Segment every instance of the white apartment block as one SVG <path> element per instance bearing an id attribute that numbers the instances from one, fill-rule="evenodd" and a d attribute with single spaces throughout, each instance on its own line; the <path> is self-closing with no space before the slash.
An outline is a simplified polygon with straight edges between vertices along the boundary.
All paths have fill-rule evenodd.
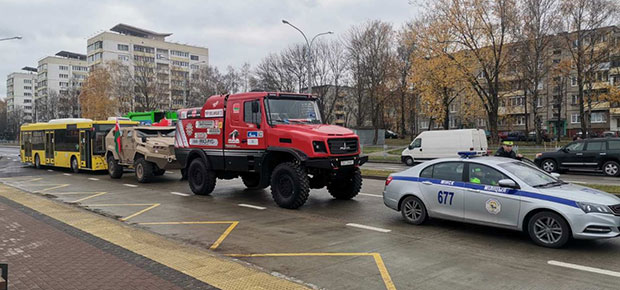
<path id="1" fill-rule="evenodd" d="M 21 69 L 26 72 L 16 72 L 12 73 L 7 76 L 7 113 L 11 116 L 16 109 L 23 113 L 22 117 L 24 122 L 32 122 L 33 118 L 33 113 L 34 99 L 36 95 L 37 76 L 36 72 L 36 68 L 29 67 L 25 67 Z"/>
<path id="2" fill-rule="evenodd" d="M 100 33 L 87 40 L 87 58 L 89 67 L 112 61 L 117 61 L 128 66 L 131 73 L 135 73 L 135 68 L 139 66 L 148 66 L 156 70 L 156 80 L 161 93 L 168 97 L 167 103 L 161 103 L 159 109 L 165 110 L 183 108 L 187 102 L 189 91 L 188 85 L 190 76 L 202 66 L 207 66 L 209 53 L 207 48 L 169 42 L 164 39 L 172 33 L 159 33 L 119 23 L 108 31 Z"/>
<path id="3" fill-rule="evenodd" d="M 86 59 L 86 55 L 64 51 L 60 51 L 54 56 L 49 56 L 42 59 L 38 62 L 38 67 L 36 109 L 36 116 L 37 121 L 47 121 L 44 119 L 57 118 L 64 118 L 79 117 L 79 113 L 77 103 L 77 96 L 79 93 L 79 89 L 88 75 L 88 65 Z M 59 104 L 46 108 L 45 103 L 50 95 L 56 95 L 60 98 L 55 101 Z"/>

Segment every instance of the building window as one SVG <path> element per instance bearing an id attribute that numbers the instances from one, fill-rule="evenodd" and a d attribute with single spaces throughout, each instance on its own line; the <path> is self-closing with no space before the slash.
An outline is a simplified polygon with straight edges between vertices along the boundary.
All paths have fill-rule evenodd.
<path id="1" fill-rule="evenodd" d="M 117 50 L 122 51 L 129 51 L 129 46 L 125 44 L 118 44 L 117 46 Z"/>
<path id="2" fill-rule="evenodd" d="M 526 119 L 524 115 L 520 115 L 522 116 L 518 116 L 517 115 L 515 124 L 518 125 L 525 125 L 525 119 Z"/>
<path id="3" fill-rule="evenodd" d="M 480 118 L 481 119 L 477 119 L 477 126 L 480 127 L 485 127 L 486 125 L 486 119 Z"/>
<path id="4" fill-rule="evenodd" d="M 522 96 L 518 96 L 516 97 L 511 97 L 509 100 L 510 107 L 511 106 L 523 106 L 525 101 L 525 98 Z"/>
<path id="5" fill-rule="evenodd" d="M 59 82 L 59 86 L 62 87 L 68 87 L 69 85 L 69 83 L 67 82 Z"/>
<path id="6" fill-rule="evenodd" d="M 87 46 L 87 52 L 93 51 L 94 50 L 101 49 L 102 47 L 102 41 L 97 41 Z"/>
<path id="7" fill-rule="evenodd" d="M 199 65 L 193 64 L 190 66 L 192 70 L 198 70 L 199 69 Z"/>
<path id="8" fill-rule="evenodd" d="M 24 79 L 23 82 L 26 83 L 31 84 L 32 82 L 32 80 L 26 79 Z"/>
<path id="9" fill-rule="evenodd" d="M 32 96 L 32 93 L 26 92 L 25 91 L 24 96 Z M 30 101 L 31 100 L 26 100 L 28 99 L 24 100 L 24 103 L 26 103 Z"/>
<path id="10" fill-rule="evenodd" d="M 123 61 L 129 61 L 129 56 L 125 55 L 118 55 L 118 60 Z"/>
<path id="11" fill-rule="evenodd" d="M 185 57 L 189 57 L 189 52 L 184 52 L 175 50 L 171 50 L 170 53 L 170 54 L 174 56 Z"/>
<path id="12" fill-rule="evenodd" d="M 59 78 L 68 78 L 68 74 L 59 74 Z"/>
<path id="13" fill-rule="evenodd" d="M 576 95 L 571 95 L 571 104 L 573 105 L 577 105 L 578 103 L 578 96 Z"/>
<path id="14" fill-rule="evenodd" d="M 554 59 L 551 61 L 555 64 L 559 64 L 560 63 L 560 59 Z"/>
<path id="15" fill-rule="evenodd" d="M 571 123 L 574 124 L 579 124 L 580 122 L 580 118 L 579 114 L 571 114 Z"/>
<path id="16" fill-rule="evenodd" d="M 449 106 L 449 111 L 453 113 L 457 112 L 457 104 L 455 103 L 451 103 Z"/>
<path id="17" fill-rule="evenodd" d="M 134 60 L 139 62 L 150 63 L 154 63 L 155 60 L 154 57 L 148 57 L 144 56 L 134 55 Z"/>
<path id="18" fill-rule="evenodd" d="M 27 103 L 32 103 L 32 100 L 30 99 L 24 99 L 24 101 L 22 102 Z"/>
<path id="19" fill-rule="evenodd" d="M 561 53 L 561 49 L 556 49 L 553 51 L 553 55 L 560 55 Z"/>
<path id="20" fill-rule="evenodd" d="M 68 66 L 60 65 L 59 68 L 59 70 L 69 70 L 69 67 Z"/>
<path id="21" fill-rule="evenodd" d="M 72 66 L 72 69 L 75 71 L 88 71 L 88 68 L 83 66 Z M 99 55 L 101 55 L 101 53 L 96 54 Z"/>
<path id="22" fill-rule="evenodd" d="M 576 76 L 571 76 L 571 86 L 577 86 L 577 80 Z"/>
<path id="23" fill-rule="evenodd" d="M 195 55 L 191 55 L 191 60 L 193 60 L 198 61 L 199 60 L 199 56 Z"/>
<path id="24" fill-rule="evenodd" d="M 449 127 L 452 128 L 456 128 L 457 126 L 457 118 L 453 117 L 450 117 L 449 120 Z"/>
<path id="25" fill-rule="evenodd" d="M 187 67 L 189 67 L 189 62 L 177 61 L 172 61 L 172 64 L 176 66 Z"/>
<path id="26" fill-rule="evenodd" d="M 429 127 L 429 121 L 420 121 L 420 128 L 425 129 Z"/>
<path id="27" fill-rule="evenodd" d="M 31 90 L 32 88 L 32 86 L 24 86 L 24 90 Z"/>
<path id="28" fill-rule="evenodd" d="M 537 99 L 537 107 L 540 108 L 544 106 L 544 102 L 542 97 L 539 96 Z"/>
<path id="29" fill-rule="evenodd" d="M 153 54 L 155 50 L 154 48 L 150 47 L 143 46 L 139 45 L 133 45 L 134 51 L 137 51 L 147 53 Z"/>
<path id="30" fill-rule="evenodd" d="M 605 123 L 606 121 L 605 112 L 594 112 L 590 114 L 591 118 L 591 123 Z"/>

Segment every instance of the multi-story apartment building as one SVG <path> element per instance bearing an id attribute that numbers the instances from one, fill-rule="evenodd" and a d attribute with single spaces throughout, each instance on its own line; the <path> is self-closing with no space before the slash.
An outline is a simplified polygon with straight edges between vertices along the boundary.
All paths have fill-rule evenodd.
<path id="1" fill-rule="evenodd" d="M 580 114 L 578 99 L 578 87 L 574 62 L 571 55 L 569 44 L 575 47 L 575 43 L 568 44 L 565 34 L 555 35 L 547 52 L 550 71 L 543 79 L 538 89 L 540 97 L 535 105 L 530 97 L 526 99 L 521 80 L 513 76 L 504 77 L 505 89 L 501 94 L 503 98 L 499 109 L 500 117 L 499 130 L 504 131 L 518 130 L 524 131 L 528 122 L 529 130 L 533 130 L 535 126 L 532 110 L 536 110 L 539 116 L 542 128 L 554 136 L 574 136 L 581 131 Z M 596 67 L 588 77 L 592 79 L 592 87 L 584 86 L 584 95 L 589 95 L 590 103 L 586 102 L 586 114 L 590 114 L 590 122 L 593 133 L 599 134 L 605 131 L 620 131 L 620 104 L 606 101 L 597 97 L 609 91 L 610 86 L 620 87 L 620 28 L 613 26 L 601 28 L 594 32 L 600 35 L 596 38 L 597 44 L 593 45 L 594 49 L 604 49 L 609 50 L 608 57 L 597 63 L 590 65 Z M 570 71 L 564 74 L 554 73 L 560 64 L 570 64 Z"/>
<path id="2" fill-rule="evenodd" d="M 24 122 L 33 122 L 33 112 L 34 100 L 36 95 L 37 77 L 37 68 L 27 67 L 22 68 L 23 72 L 16 72 L 12 73 L 7 76 L 7 96 L 6 100 L 7 104 L 7 113 L 10 118 L 23 118 Z M 14 112 L 19 112 L 20 116 L 15 116 Z"/>
<path id="3" fill-rule="evenodd" d="M 187 99 L 190 91 L 190 77 L 199 70 L 201 66 L 208 65 L 208 48 L 169 42 L 165 39 L 172 33 L 159 33 L 119 23 L 108 31 L 100 33 L 87 40 L 87 59 L 89 67 L 93 67 L 108 62 L 114 61 L 127 66 L 134 79 L 139 75 L 141 80 L 147 82 L 149 86 L 156 88 L 155 94 L 164 96 L 159 98 L 157 108 L 165 110 L 182 108 L 188 103 Z M 134 98 L 141 98 L 137 94 Z M 136 110 L 142 109 L 137 106 Z"/>
<path id="4" fill-rule="evenodd" d="M 82 54 L 65 51 L 60 51 L 54 56 L 48 56 L 38 61 L 37 96 L 35 103 L 35 117 L 37 121 L 45 121 L 54 118 L 62 118 L 79 117 L 79 109 L 78 98 L 80 87 L 88 75 L 88 66 L 86 60 L 86 55 Z"/>

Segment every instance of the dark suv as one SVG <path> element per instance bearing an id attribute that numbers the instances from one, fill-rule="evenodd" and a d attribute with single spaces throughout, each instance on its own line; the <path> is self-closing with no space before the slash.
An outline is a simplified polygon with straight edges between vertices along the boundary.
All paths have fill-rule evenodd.
<path id="1" fill-rule="evenodd" d="M 620 138 L 595 138 L 593 139 L 581 140 L 570 143 L 554 152 L 550 152 L 538 153 L 534 161 L 542 169 L 548 172 L 555 172 L 565 170 L 596 171 L 602 171 L 605 175 L 612 176 L 620 176 Z"/>

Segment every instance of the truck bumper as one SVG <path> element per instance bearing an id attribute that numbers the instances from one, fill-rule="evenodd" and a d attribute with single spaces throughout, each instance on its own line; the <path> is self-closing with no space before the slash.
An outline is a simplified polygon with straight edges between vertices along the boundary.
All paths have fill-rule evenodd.
<path id="1" fill-rule="evenodd" d="M 305 161 L 306 167 L 323 169 L 338 170 L 350 169 L 358 167 L 362 165 L 368 161 L 368 156 L 348 156 L 346 157 L 333 157 L 329 158 L 309 159 Z"/>

